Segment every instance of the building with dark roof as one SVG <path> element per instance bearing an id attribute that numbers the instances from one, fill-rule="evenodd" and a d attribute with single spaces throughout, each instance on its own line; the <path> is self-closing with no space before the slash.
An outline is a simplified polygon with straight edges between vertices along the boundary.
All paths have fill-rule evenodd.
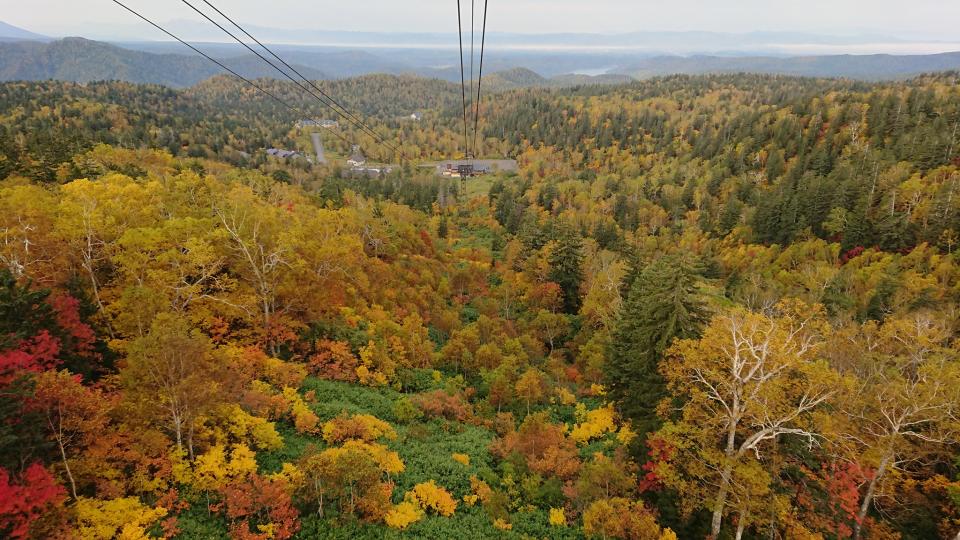
<path id="1" fill-rule="evenodd" d="M 267 155 L 278 158 L 283 159 L 289 159 L 303 156 L 299 152 L 291 150 L 280 149 L 274 148 L 267 148 L 266 151 Z"/>
<path id="2" fill-rule="evenodd" d="M 471 160 L 447 160 L 435 163 L 421 165 L 425 167 L 434 167 L 437 174 L 443 176 L 456 177 L 461 176 L 461 171 L 467 171 L 466 176 L 474 176 L 502 172 L 516 172 L 518 169 L 517 161 L 504 159 L 500 160 L 475 159 Z"/>
<path id="3" fill-rule="evenodd" d="M 347 160 L 347 164 L 356 167 L 361 167 L 366 164 L 367 159 L 363 154 L 361 150 L 359 145 L 353 145 L 351 155 Z"/>

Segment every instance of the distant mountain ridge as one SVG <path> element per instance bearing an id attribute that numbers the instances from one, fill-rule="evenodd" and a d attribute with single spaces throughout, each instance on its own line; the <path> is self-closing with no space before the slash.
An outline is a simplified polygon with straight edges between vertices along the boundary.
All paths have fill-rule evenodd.
<path id="1" fill-rule="evenodd" d="M 818 77 L 841 77 L 865 80 L 873 80 L 905 78 L 923 73 L 960 69 L 960 52 L 924 55 L 889 55 L 885 54 L 857 55 L 802 56 L 781 58 L 776 57 L 664 56 L 640 59 L 627 65 L 619 67 L 617 71 L 639 79 L 679 73 L 686 74 L 727 73 L 743 72 Z"/>
<path id="2" fill-rule="evenodd" d="M 87 82 L 99 80 L 119 80 L 136 83 L 153 83 L 176 87 L 191 86 L 210 77 L 226 72 L 221 68 L 200 56 L 169 54 L 155 54 L 121 48 L 113 45 L 81 38 L 66 38 L 48 43 L 29 41 L 0 43 L 0 80 L 43 80 L 52 79 L 79 82 Z M 279 73 L 252 55 L 221 59 L 224 64 L 247 78 L 274 77 Z M 317 70 L 303 66 L 294 66 L 304 75 L 313 79 L 325 79 L 325 75 Z"/>
<path id="3" fill-rule="evenodd" d="M 80 82 L 103 80 L 119 80 L 136 83 L 152 83 L 175 87 L 191 86 L 225 71 L 208 60 L 197 55 L 163 53 L 159 54 L 127 49 L 106 43 L 79 38 L 67 38 L 51 42 L 19 41 L 0 44 L 0 81 L 53 79 Z M 446 70 L 412 69 L 406 66 L 391 64 L 386 60 L 361 51 L 345 51 L 329 53 L 289 52 L 283 53 L 300 73 L 312 80 L 357 76 L 373 73 L 413 73 L 417 75 L 448 79 Z M 565 75 L 548 79 L 528 69 L 515 68 L 488 75 L 484 80 L 485 86 L 492 91 L 535 86 L 570 86 L 578 84 L 610 83 L 611 76 Z M 246 78 L 282 78 L 279 73 L 255 56 L 251 54 L 217 59 Z M 332 75 L 305 64 L 328 64 L 334 67 Z M 620 83 L 631 79 L 624 76 L 613 76 L 612 80 Z"/>
<path id="4" fill-rule="evenodd" d="M 50 38 L 9 24 L 2 21 L 0 21 L 0 41 L 31 40 L 43 41 L 50 40 Z"/>
<path id="5" fill-rule="evenodd" d="M 485 70 L 484 87 L 492 92 L 527 87 L 565 87 L 581 85 L 618 84 L 661 75 L 747 72 L 817 77 L 841 77 L 864 80 L 899 79 L 929 72 L 960 70 L 960 52 L 927 55 L 844 55 L 789 57 L 670 56 L 619 58 L 616 64 L 584 71 L 601 74 L 592 75 L 564 73 L 561 69 L 580 70 L 557 59 L 548 77 L 519 63 L 530 62 L 544 64 L 546 57 L 504 57 L 491 59 L 491 70 Z M 10 38 L 0 41 L 0 81 L 53 79 L 80 82 L 119 80 L 136 83 L 152 83 L 175 87 L 191 86 L 225 71 L 199 55 L 174 53 L 171 47 L 160 47 L 151 52 L 80 38 L 68 38 L 48 42 Z M 457 82 L 460 74 L 455 66 L 419 64 L 408 57 L 380 55 L 360 50 L 297 50 L 286 47 L 277 49 L 302 75 L 315 80 L 351 77 L 375 73 L 408 74 Z M 279 78 L 279 73 L 252 54 L 241 54 L 237 49 L 215 44 L 201 44 L 201 48 L 246 78 Z M 594 60 L 602 66 L 606 58 L 601 56 Z"/>
<path id="6" fill-rule="evenodd" d="M 621 74 L 607 74 L 594 76 L 582 74 L 565 74 L 548 78 L 540 75 L 532 70 L 524 68 L 514 68 L 493 73 L 483 78 L 483 86 L 493 91 L 503 91 L 517 88 L 536 87 L 567 87 L 585 85 L 602 85 L 623 84 L 636 80 L 629 76 Z"/>

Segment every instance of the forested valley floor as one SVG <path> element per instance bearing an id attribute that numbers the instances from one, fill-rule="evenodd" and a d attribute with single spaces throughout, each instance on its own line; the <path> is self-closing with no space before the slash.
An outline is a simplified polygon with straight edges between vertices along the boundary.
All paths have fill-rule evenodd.
<path id="1" fill-rule="evenodd" d="M 324 134 L 330 166 L 274 158 L 267 147 L 310 152 L 310 133 L 280 106 L 224 76 L 181 90 L 119 82 L 0 84 L 0 403 L 0 536 L 9 538 L 182 539 L 392 538 L 853 539 L 955 539 L 960 531 L 960 89 L 956 72 L 889 84 L 749 75 L 675 76 L 616 86 L 513 90 L 484 101 L 478 157 L 516 157 L 520 171 L 460 180 L 438 177 L 425 163 L 462 154 L 460 89 L 441 81 L 378 75 L 321 83 L 410 158 L 379 178 L 351 178 L 342 164 L 355 140 L 373 162 L 393 163 L 397 156 L 342 121 L 338 138 Z M 290 85 L 263 80 L 263 86 L 306 109 L 312 105 Z"/>

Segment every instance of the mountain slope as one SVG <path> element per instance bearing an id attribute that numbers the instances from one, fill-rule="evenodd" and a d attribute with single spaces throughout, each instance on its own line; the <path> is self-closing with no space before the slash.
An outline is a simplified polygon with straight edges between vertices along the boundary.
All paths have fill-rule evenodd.
<path id="1" fill-rule="evenodd" d="M 25 40 L 50 40 L 46 36 L 40 35 L 9 24 L 2 21 L 0 21 L 0 41 Z"/>
<path id="2" fill-rule="evenodd" d="M 565 74 L 547 78 L 531 70 L 523 68 L 515 68 L 493 73 L 484 77 L 483 82 L 484 88 L 493 92 L 511 90 L 520 88 L 543 87 L 561 88 L 575 86 L 624 84 L 635 80 L 631 76 L 620 74 L 605 74 L 596 76 L 581 74 Z"/>
<path id="3" fill-rule="evenodd" d="M 483 84 L 490 90 L 495 91 L 506 90 L 515 88 L 543 86 L 547 84 L 548 80 L 535 72 L 525 68 L 516 68 L 492 73 L 484 77 Z"/>
<path id="4" fill-rule="evenodd" d="M 835 55 L 790 57 L 784 58 L 774 57 L 664 56 L 642 59 L 621 67 L 616 71 L 640 78 L 674 74 L 691 74 L 743 72 L 823 77 L 843 77 L 866 80 L 893 79 L 930 72 L 960 69 L 960 52 L 925 55 Z"/>
<path id="5" fill-rule="evenodd" d="M 98 80 L 120 80 L 138 83 L 153 83 L 176 87 L 189 86 L 225 71 L 202 57 L 171 54 L 154 54 L 120 48 L 112 45 L 80 38 L 67 38 L 49 43 L 27 42 L 0 43 L 0 80 L 41 80 L 52 79 L 79 82 L 88 82 Z M 252 55 L 223 59 L 224 64 L 246 77 L 253 78 L 278 76 L 277 72 Z M 309 78 L 318 79 L 326 78 L 319 71 L 299 65 L 298 70 Z"/>

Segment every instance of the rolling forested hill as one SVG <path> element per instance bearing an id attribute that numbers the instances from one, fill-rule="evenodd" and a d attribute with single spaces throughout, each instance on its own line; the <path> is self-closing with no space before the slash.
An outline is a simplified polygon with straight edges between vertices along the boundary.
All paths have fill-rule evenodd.
<path id="1" fill-rule="evenodd" d="M 191 86 L 225 71 L 202 57 L 172 54 L 155 54 L 135 51 L 81 38 L 68 38 L 47 43 L 31 41 L 0 43 L 0 80 L 8 81 L 23 80 L 31 81 L 52 79 L 61 81 L 88 82 L 102 80 L 119 80 L 136 83 L 155 83 L 175 87 Z M 251 55 L 223 59 L 223 63 L 247 78 L 270 77 L 278 76 L 274 70 Z M 297 69 L 306 76 L 315 79 L 326 78 L 318 71 L 300 65 Z"/>
<path id="2" fill-rule="evenodd" d="M 321 82 L 325 88 L 402 148 L 409 160 L 378 178 L 351 178 L 341 170 L 353 139 L 371 156 L 388 162 L 393 156 L 352 127 L 324 134 L 332 164 L 316 165 L 267 157 L 265 147 L 308 149 L 309 135 L 286 110 L 222 75 L 184 89 L 116 82 L 18 82 L 0 84 L 0 501 L 30 501 L 13 509 L 0 504 L 0 535 L 17 537 L 324 538 L 618 538 L 954 539 L 960 526 L 960 255 L 960 74 L 947 72 L 885 83 L 763 75 L 670 76 L 618 85 L 507 89 L 483 102 L 477 156 L 517 158 L 519 172 L 451 181 L 417 164 L 463 154 L 461 88 L 442 81 L 382 75 Z M 290 85 L 264 80 L 269 89 L 305 108 L 313 106 Z M 506 78 L 520 84 L 534 76 L 517 71 Z"/>

